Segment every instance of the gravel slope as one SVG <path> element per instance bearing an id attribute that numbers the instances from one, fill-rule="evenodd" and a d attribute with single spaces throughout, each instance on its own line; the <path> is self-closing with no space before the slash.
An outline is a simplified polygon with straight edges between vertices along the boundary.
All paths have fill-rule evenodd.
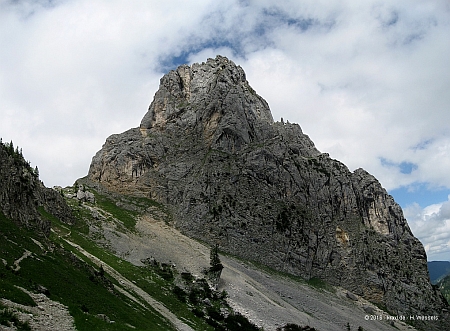
<path id="1" fill-rule="evenodd" d="M 383 331 L 396 330 L 416 330 L 410 326 L 398 321 L 387 321 L 384 315 L 381 320 L 366 320 L 367 316 L 383 315 L 380 310 L 363 299 L 355 296 L 342 289 L 337 288 L 335 293 L 324 291 L 279 275 L 262 270 L 249 263 L 244 262 L 231 257 L 221 256 L 224 268 L 219 286 L 219 290 L 225 289 L 229 295 L 229 302 L 232 307 L 266 330 L 274 330 L 279 326 L 289 323 L 295 323 L 301 325 L 308 325 L 322 331 L 347 330 L 347 322 L 354 331 L 360 326 L 365 330 Z M 99 233 L 103 239 L 99 241 L 118 255 L 137 265 L 141 265 L 141 260 L 153 256 L 157 261 L 175 264 L 179 270 L 188 271 L 200 277 L 202 270 L 209 266 L 209 247 L 187 237 L 172 227 L 161 221 L 156 220 L 150 216 L 145 216 L 136 223 L 136 233 L 123 233 L 111 222 L 107 223 L 103 222 L 100 227 L 94 227 L 90 230 Z"/>

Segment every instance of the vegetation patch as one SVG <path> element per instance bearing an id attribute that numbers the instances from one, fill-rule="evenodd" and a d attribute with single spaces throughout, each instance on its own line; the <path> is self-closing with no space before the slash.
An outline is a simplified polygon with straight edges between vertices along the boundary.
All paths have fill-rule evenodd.
<path id="1" fill-rule="evenodd" d="M 6 275 L 2 269 L 0 277 L 0 298 L 7 299 L 16 303 L 28 306 L 36 306 L 36 304 L 32 298 L 26 293 L 16 286 L 8 279 L 10 275 Z"/>
<path id="2" fill-rule="evenodd" d="M 437 285 L 442 294 L 449 304 L 450 304 L 450 275 L 448 275 L 438 282 Z"/>
<path id="3" fill-rule="evenodd" d="M 65 246 L 61 246 L 62 240 L 54 235 L 47 239 L 40 237 L 34 232 L 20 227 L 0 214 L 0 232 L 2 237 L 0 241 L 0 249 L 3 253 L 6 264 L 0 262 L 0 296 L 14 302 L 30 306 L 36 306 L 31 297 L 15 286 L 20 286 L 32 292 L 43 292 L 51 299 L 67 306 L 70 314 L 74 317 L 76 328 L 81 331 L 104 330 L 126 330 L 131 325 L 140 330 L 173 330 L 171 324 L 149 306 L 144 308 L 140 305 L 114 290 L 113 282 L 102 268 L 92 266 L 75 255 Z M 20 262 L 20 270 L 16 271 L 12 268 L 13 262 L 23 255 L 24 250 L 32 251 L 32 256 Z M 4 311 L 2 319 L 11 321 L 11 313 Z M 57 224 L 55 218 L 41 210 L 41 214 L 50 219 Z M 32 238 L 42 243 L 44 250 L 35 243 Z M 72 235 L 78 231 L 72 229 Z M 75 238 L 84 238 L 78 234 Z M 101 319 L 97 316 L 108 316 Z"/>
<path id="4" fill-rule="evenodd" d="M 0 304 L 0 325 L 8 326 L 9 327 L 13 327 L 13 326 L 19 331 L 31 331 L 31 327 L 27 321 L 21 321 L 18 317 L 14 312 L 14 311 L 5 307 Z"/>
<path id="5" fill-rule="evenodd" d="M 308 284 L 316 288 L 322 290 L 324 290 L 335 293 L 335 289 L 329 284 L 320 278 L 314 277 L 307 281 Z"/>
<path id="6" fill-rule="evenodd" d="M 129 230 L 134 230 L 136 224 L 136 220 L 138 216 L 138 213 L 133 211 L 127 210 L 116 205 L 114 201 L 103 195 L 99 195 L 96 191 L 94 194 L 96 199 L 96 203 L 100 208 L 109 213 L 115 218 L 121 221 L 125 227 Z"/>

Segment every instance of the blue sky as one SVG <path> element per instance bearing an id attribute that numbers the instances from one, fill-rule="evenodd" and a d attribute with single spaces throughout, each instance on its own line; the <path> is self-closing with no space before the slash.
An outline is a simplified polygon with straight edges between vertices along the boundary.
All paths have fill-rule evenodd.
<path id="1" fill-rule="evenodd" d="M 155 1 L 133 0 L 126 1 L 86 0 L 0 0 L 0 135 L 4 141 L 12 140 L 23 149 L 25 156 L 39 167 L 41 178 L 47 186 L 70 185 L 78 178 L 86 175 L 92 157 L 101 147 L 107 136 L 138 126 L 152 99 L 162 75 L 182 63 L 202 62 L 219 54 L 227 56 L 243 67 L 253 88 L 269 102 L 275 120 L 282 118 L 299 124 L 315 143 L 318 149 L 343 162 L 352 170 L 361 167 L 373 174 L 401 205 L 415 235 L 425 244 L 429 260 L 450 260 L 450 219 L 447 215 L 450 190 L 450 92 L 450 37 L 450 3 L 445 0 L 356 1 L 232 0 Z"/>
<path id="2" fill-rule="evenodd" d="M 403 208 L 407 207 L 416 202 L 420 207 L 424 208 L 432 204 L 446 202 L 450 194 L 450 190 L 445 188 L 434 188 L 430 189 L 424 184 L 419 184 L 415 185 L 411 185 L 407 187 L 403 187 L 389 190 L 389 194 L 393 196 L 396 202 Z"/>

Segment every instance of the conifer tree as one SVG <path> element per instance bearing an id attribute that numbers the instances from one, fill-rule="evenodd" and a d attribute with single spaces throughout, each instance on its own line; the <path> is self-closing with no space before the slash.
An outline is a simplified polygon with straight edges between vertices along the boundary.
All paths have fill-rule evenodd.
<path id="1" fill-rule="evenodd" d="M 14 147 L 12 139 L 8 147 L 9 154 L 12 156 L 14 153 Z"/>
<path id="2" fill-rule="evenodd" d="M 210 280 L 214 288 L 217 289 L 222 271 L 224 267 L 223 266 L 220 260 L 219 253 L 219 245 L 217 244 L 211 249 L 210 254 L 210 267 L 208 271 L 208 277 Z"/>

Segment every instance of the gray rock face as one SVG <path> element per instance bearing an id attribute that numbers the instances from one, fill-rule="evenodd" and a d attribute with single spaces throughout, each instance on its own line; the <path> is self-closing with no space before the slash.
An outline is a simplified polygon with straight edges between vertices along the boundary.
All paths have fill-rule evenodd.
<path id="1" fill-rule="evenodd" d="M 425 252 L 422 245 L 412 234 L 399 206 L 374 177 L 361 168 L 351 173 L 345 165 L 318 151 L 310 139 L 302 131 L 299 125 L 274 122 L 267 104 L 249 85 L 241 68 L 228 59 L 219 56 L 204 63 L 180 67 L 161 78 L 159 89 L 139 127 L 108 138 L 102 149 L 93 157 L 88 177 L 109 190 L 125 194 L 146 196 L 166 205 L 173 213 L 174 225 L 190 236 L 213 244 L 220 243 L 221 249 L 279 270 L 307 278 L 319 277 L 385 307 L 394 314 L 439 315 L 441 324 L 448 315 L 441 310 L 445 307 L 442 297 L 429 283 Z"/>
<path id="2" fill-rule="evenodd" d="M 80 201 L 85 202 L 95 203 L 95 198 L 94 194 L 88 191 L 84 191 L 81 189 L 79 189 L 76 194 L 76 198 Z"/>
<path id="3" fill-rule="evenodd" d="M 222 56 L 203 64 L 194 64 L 190 67 L 185 65 L 165 76 L 161 79 L 160 86 L 148 111 L 142 120 L 140 127 L 143 132 L 159 130 L 159 131 L 172 130 L 178 131 L 200 125 L 203 129 L 203 140 L 215 147 L 219 147 L 223 142 L 227 148 L 238 150 L 244 145 L 264 137 L 264 124 L 273 124 L 273 119 L 266 101 L 256 94 L 247 81 L 243 69 Z M 229 146 L 224 142 L 229 135 L 234 135 L 233 144 Z M 218 123 L 225 124 L 219 127 Z"/>
<path id="4" fill-rule="evenodd" d="M 39 179 L 37 174 L 24 159 L 22 155 L 15 151 L 10 149 L 8 145 L 0 144 L 0 211 L 7 217 L 13 220 L 22 226 L 39 231 L 48 235 L 50 231 L 50 222 L 43 219 L 38 211 L 38 207 L 42 207 L 46 211 L 50 213 L 64 222 L 70 224 L 74 222 L 74 219 L 70 209 L 65 202 L 63 198 L 57 191 L 45 187 Z"/>

